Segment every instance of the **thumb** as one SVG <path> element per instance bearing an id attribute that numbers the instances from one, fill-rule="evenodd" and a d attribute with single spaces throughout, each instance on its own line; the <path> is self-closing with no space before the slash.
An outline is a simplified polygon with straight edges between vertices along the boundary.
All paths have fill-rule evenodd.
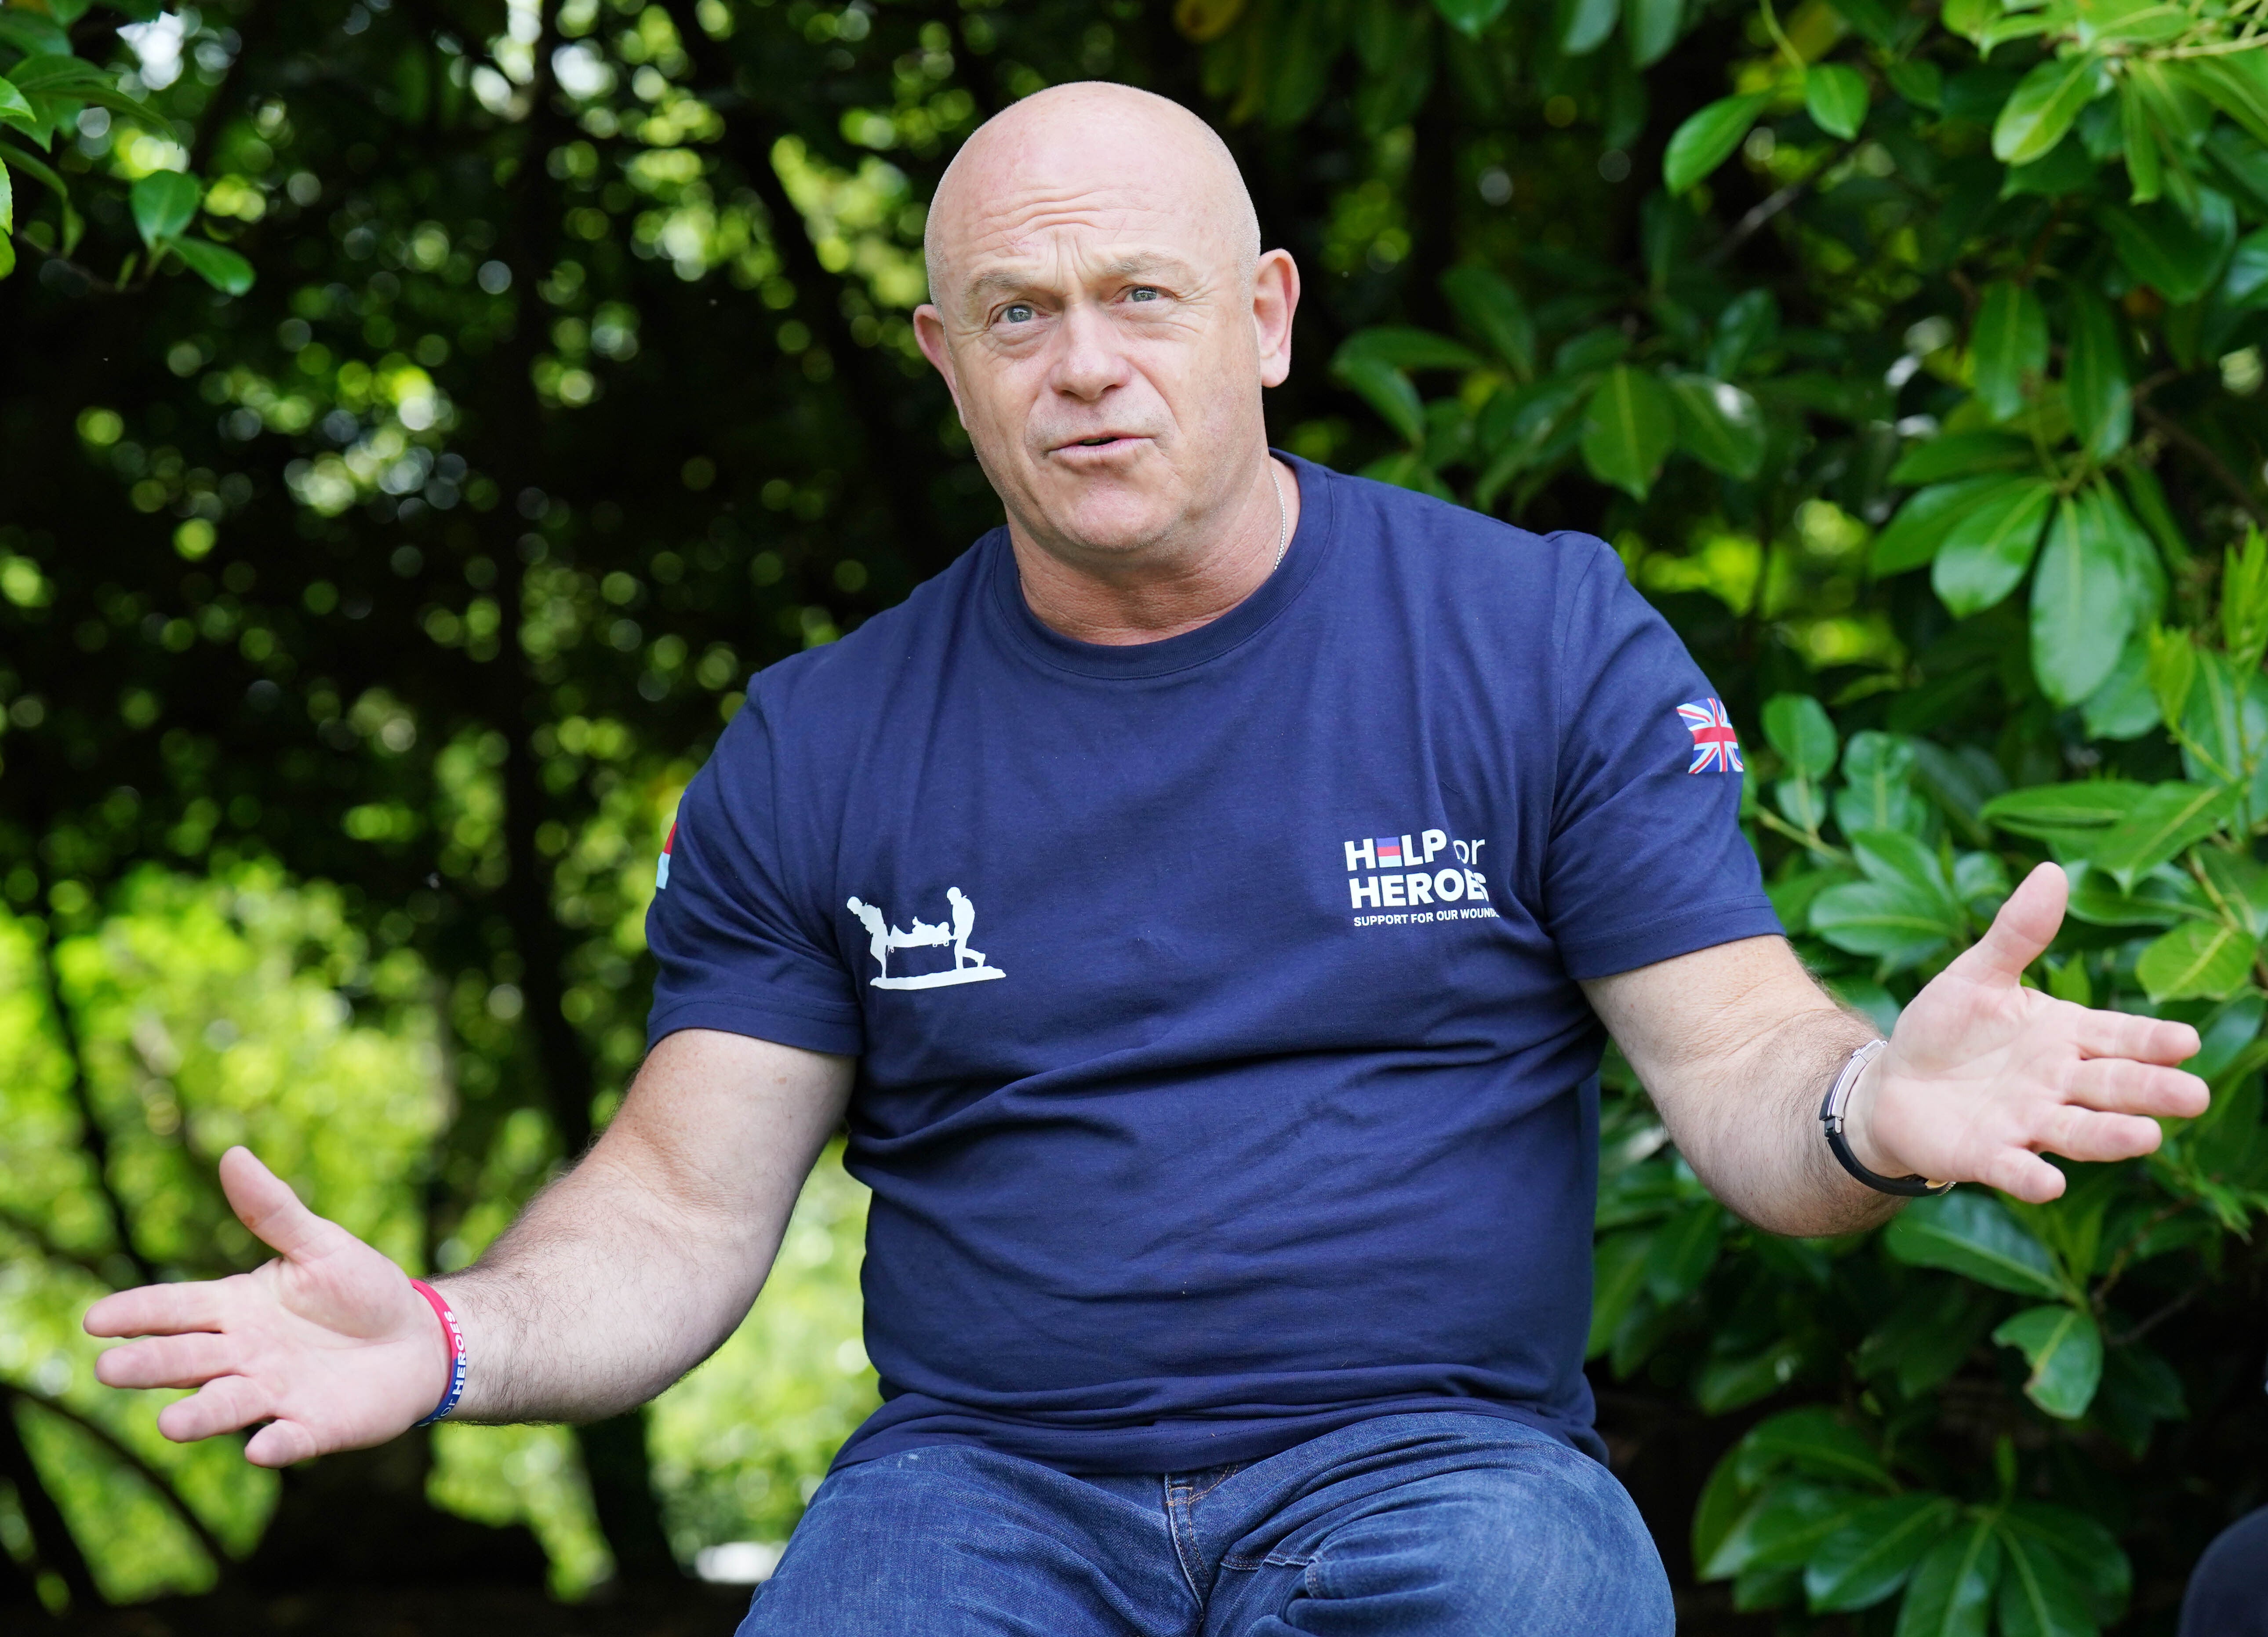
<path id="1" fill-rule="evenodd" d="M 277 1177 L 247 1148 L 239 1145 L 226 1151 L 218 1165 L 219 1178 L 230 1204 L 241 1222 L 266 1244 L 288 1258 L 303 1259 L 320 1250 L 320 1242 L 335 1227 L 309 1210 L 283 1180 Z"/>
<path id="2" fill-rule="evenodd" d="M 2060 866 L 2045 861 L 2035 868 L 2005 902 L 1984 936 L 1949 967 L 1972 981 L 2014 985 L 2027 968 L 2046 949 L 2060 927 L 2068 897 L 2069 882 Z"/>

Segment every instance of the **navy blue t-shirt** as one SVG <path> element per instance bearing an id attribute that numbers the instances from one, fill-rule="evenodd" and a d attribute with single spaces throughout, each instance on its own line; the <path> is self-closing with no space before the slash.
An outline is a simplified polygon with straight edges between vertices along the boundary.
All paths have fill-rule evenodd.
<path id="1" fill-rule="evenodd" d="M 1284 563 L 1245 602 L 1196 631 L 1141 645 L 1071 641 L 1029 613 L 1005 530 L 847 638 L 765 669 L 685 797 L 648 930 L 659 971 L 650 1036 L 700 1027 L 860 1058 L 846 1163 L 873 1191 L 864 1274 L 866 1343 L 886 1402 L 846 1444 L 838 1465 L 925 1443 L 972 1440 L 1071 1471 L 1171 1471 L 1256 1458 L 1386 1410 L 1457 1407 L 1513 1417 L 1600 1454 L 1581 1362 L 1590 1302 L 1600 1026 L 1576 983 L 1778 927 L 1737 823 L 1738 761 L 1706 679 L 1596 538 L 1532 535 L 1437 500 L 1295 461 L 1304 512 Z"/>

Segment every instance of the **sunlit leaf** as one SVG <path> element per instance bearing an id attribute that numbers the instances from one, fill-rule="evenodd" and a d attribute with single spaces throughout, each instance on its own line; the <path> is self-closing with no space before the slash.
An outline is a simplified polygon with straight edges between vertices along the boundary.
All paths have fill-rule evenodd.
<path id="1" fill-rule="evenodd" d="M 2093 861 L 2131 891 L 2135 880 L 2211 834 L 2230 817 L 2242 793 L 2236 789 L 2169 781 L 2152 787 L 2110 830 L 2094 850 Z"/>
<path id="2" fill-rule="evenodd" d="M 2220 999 L 2231 993 L 2245 982 L 2259 950 L 2259 940 L 2250 933 L 2219 921 L 2191 920 L 2178 925 L 2146 947 L 2137 962 L 2136 976 L 2153 999 L 2161 1001 L 2193 998 Z"/>
<path id="3" fill-rule="evenodd" d="M 1839 741 L 1831 721 L 1817 699 L 1807 694 L 1783 693 L 1768 699 L 1760 715 L 1768 741 L 1786 764 L 1792 777 L 1810 781 L 1821 779 L 1836 766 Z"/>
<path id="4" fill-rule="evenodd" d="M 145 244 L 151 247 L 179 235 L 194 220 L 202 195 L 197 179 L 178 172 L 160 171 L 140 178 L 130 189 L 129 201 L 136 226 Z"/>
<path id="5" fill-rule="evenodd" d="M 1806 107 L 1815 124 L 1830 135 L 1846 140 L 1856 136 L 1867 116 L 1871 91 L 1864 75 L 1855 69 L 1844 64 L 1816 64 L 1807 71 L 1805 78 Z"/>
<path id="6" fill-rule="evenodd" d="M 2102 1362 L 2102 1338 L 2090 1314 L 2066 1303 L 2029 1308 L 2004 1322 L 1992 1334 L 1996 1344 L 2019 1348 L 2032 1368 L 2024 1391 L 2046 1414 L 2070 1420 L 2084 1413 L 2099 1384 Z"/>
<path id="7" fill-rule="evenodd" d="M 238 252 L 204 240 L 183 238 L 174 241 L 172 247 L 183 262 L 211 286 L 232 297 L 245 294 L 254 282 L 254 272 L 249 262 Z"/>
<path id="8" fill-rule="evenodd" d="M 1719 166 L 1737 149 L 1771 99 L 1764 92 L 1730 96 L 1707 105 L 1681 124 L 1669 141 L 1664 157 L 1664 182 L 1672 194 L 1683 193 Z"/>
<path id="9" fill-rule="evenodd" d="M 2033 669 L 2047 697 L 2058 705 L 2073 705 L 2093 693 L 2116 666 L 2138 614 L 2119 546 L 2102 528 L 2100 513 L 2066 498 L 2057 503 L 2032 588 L 2030 623 Z"/>
<path id="10" fill-rule="evenodd" d="M 1681 374 L 1671 377 L 1668 385 L 1675 410 L 1679 443 L 1712 469 L 1743 480 L 1756 476 L 1765 453 L 1766 431 L 1759 408 L 1751 395 L 1729 383 L 1697 375 Z"/>
<path id="11" fill-rule="evenodd" d="M 1932 564 L 1932 584 L 1943 603 L 1958 617 L 1977 613 L 2001 601 L 2022 582 L 2056 496 L 2053 485 L 2038 478 L 2007 481 L 1964 511 L 1947 533 Z"/>
<path id="12" fill-rule="evenodd" d="M 2035 66 L 2016 86 L 1995 122 L 1992 138 L 1993 157 L 2010 166 L 2023 165 L 2045 155 L 2061 141 L 2082 109 L 2108 86 L 2108 79 L 2092 55 L 2051 58 Z"/>

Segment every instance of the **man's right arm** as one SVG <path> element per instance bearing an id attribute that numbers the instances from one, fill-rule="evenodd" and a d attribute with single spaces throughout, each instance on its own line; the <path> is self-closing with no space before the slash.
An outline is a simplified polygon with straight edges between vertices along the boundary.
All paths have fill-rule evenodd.
<path id="1" fill-rule="evenodd" d="M 771 1265 L 804 1177 L 848 1104 L 853 1061 L 720 1032 L 690 1029 L 670 1035 L 652 1051 L 607 1132 L 573 1169 L 544 1191 L 474 1267 L 437 1282 L 464 1328 L 468 1387 L 452 1419 L 487 1421 L 593 1419 L 644 1402 L 705 1358 L 744 1317 Z M 254 1272 L 210 1283 L 149 1287 L 107 1297 L 89 1309 L 85 1326 L 94 1335 L 144 1338 L 101 1356 L 97 1376 L 111 1386 L 200 1388 L 160 1412 L 160 1430 L 182 1442 L 265 1422 L 247 1447 L 254 1463 L 274 1466 L 394 1437 L 434 1408 L 447 1381 L 448 1353 L 433 1311 L 387 1257 L 310 1212 L 246 1150 L 224 1157 L 221 1178 L 240 1218 L 280 1255 Z"/>

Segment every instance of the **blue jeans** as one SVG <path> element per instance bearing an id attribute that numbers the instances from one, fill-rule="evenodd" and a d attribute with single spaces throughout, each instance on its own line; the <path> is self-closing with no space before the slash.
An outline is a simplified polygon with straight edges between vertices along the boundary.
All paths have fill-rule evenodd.
<path id="1" fill-rule="evenodd" d="M 1602 1465 L 1541 1433 L 1484 1413 L 1395 1413 L 1350 1427 L 1261 1461 L 1180 1474 L 1079 1477 L 976 1446 L 936 1445 L 846 1468 L 822 1483 L 771 1579 L 760 1588 L 740 1637 L 1667 1637 L 1675 1625 L 1669 1587 L 1657 1552 L 1627 1493 Z"/>

